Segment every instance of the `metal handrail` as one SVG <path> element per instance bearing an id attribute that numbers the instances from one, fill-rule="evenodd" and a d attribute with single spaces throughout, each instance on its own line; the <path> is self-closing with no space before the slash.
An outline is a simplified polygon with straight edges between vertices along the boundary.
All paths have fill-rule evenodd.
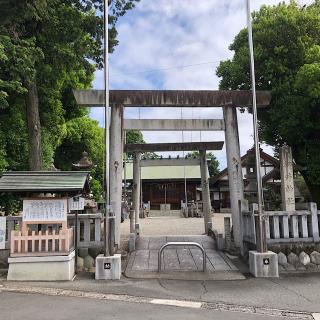
<path id="1" fill-rule="evenodd" d="M 162 253 L 165 248 L 169 246 L 193 246 L 197 247 L 201 250 L 203 257 L 203 272 L 207 271 L 206 270 L 206 254 L 204 249 L 203 246 L 198 243 L 194 242 L 168 242 L 161 247 L 158 254 L 158 272 L 162 271 L 161 270 L 162 260 Z"/>

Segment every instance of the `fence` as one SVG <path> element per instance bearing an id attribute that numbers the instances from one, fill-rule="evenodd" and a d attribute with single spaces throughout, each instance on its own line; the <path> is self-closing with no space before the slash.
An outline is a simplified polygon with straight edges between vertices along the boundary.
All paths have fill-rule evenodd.
<path id="1" fill-rule="evenodd" d="M 24 234 L 20 231 L 15 231 L 11 232 L 11 245 L 10 252 L 12 257 L 28 255 L 28 256 L 37 255 L 35 256 L 44 255 L 60 255 L 69 254 L 71 249 L 74 245 L 73 238 L 73 228 L 63 230 L 58 230 L 58 232 L 54 229 L 43 232 L 40 230 L 37 234 L 35 231 L 31 231 L 31 234 Z"/>
<path id="2" fill-rule="evenodd" d="M 264 211 L 265 231 L 267 243 L 271 245 L 276 244 L 310 243 L 319 242 L 319 221 L 318 216 L 320 213 L 317 209 L 316 203 L 309 203 L 308 210 L 299 210 L 291 212 L 285 211 Z M 245 200 L 241 202 L 242 223 L 243 241 L 249 243 L 256 244 L 256 219 L 257 205 L 253 205 L 251 210 L 248 209 L 248 204 Z"/>
<path id="3" fill-rule="evenodd" d="M 104 243 L 102 239 L 101 230 L 101 225 L 103 222 L 103 216 L 100 212 L 95 214 L 79 214 L 78 217 L 78 248 L 84 248 L 103 247 Z M 6 217 L 7 223 L 5 249 L 11 249 L 11 231 L 16 229 L 16 235 L 18 236 L 22 226 L 22 216 L 10 216 Z M 56 239 L 59 235 L 58 231 L 52 236 L 53 231 L 50 230 L 50 226 L 46 225 L 42 225 L 40 237 L 45 236 L 49 230 L 48 236 Z M 68 214 L 68 227 L 70 228 L 75 229 L 75 214 Z M 43 248 L 46 249 L 46 243 Z M 59 248 L 59 245 L 57 244 L 56 248 Z M 63 247 L 64 243 L 61 243 L 62 247 Z"/>

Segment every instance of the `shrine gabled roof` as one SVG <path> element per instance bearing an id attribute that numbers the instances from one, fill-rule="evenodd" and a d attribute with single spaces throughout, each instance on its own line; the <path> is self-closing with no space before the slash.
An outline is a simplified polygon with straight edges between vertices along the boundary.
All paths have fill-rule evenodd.
<path id="1" fill-rule="evenodd" d="M 25 192 L 32 192 L 36 193 L 49 192 L 78 192 L 88 188 L 89 184 L 89 176 L 90 172 L 86 171 L 11 171 L 7 172 L 4 172 L 0 178 L 0 192 L 16 192 L 20 193 Z"/>
<path id="2" fill-rule="evenodd" d="M 275 167 L 279 164 L 279 160 L 270 155 L 266 153 L 261 149 L 260 148 L 260 153 L 261 159 L 267 160 L 268 161 L 274 165 Z M 211 178 L 210 184 L 214 184 L 218 181 L 222 181 L 221 180 L 224 176 L 228 175 L 228 169 L 227 167 L 221 171 L 216 175 Z M 246 160 L 250 152 L 254 152 L 252 151 L 255 149 L 251 148 L 241 157 L 241 161 L 242 167 L 244 162 Z M 271 175 L 276 173 L 274 168 L 268 175 L 267 175 L 263 177 L 264 180 L 270 178 Z"/>

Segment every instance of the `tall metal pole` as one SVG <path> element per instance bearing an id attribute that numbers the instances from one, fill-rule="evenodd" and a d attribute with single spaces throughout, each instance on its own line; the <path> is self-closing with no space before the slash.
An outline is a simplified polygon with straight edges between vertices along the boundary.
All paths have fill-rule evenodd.
<path id="1" fill-rule="evenodd" d="M 260 252 L 267 252 L 265 234 L 264 230 L 263 209 L 263 199 L 262 180 L 260 168 L 260 156 L 259 137 L 258 133 L 257 110 L 256 87 L 255 77 L 254 54 L 253 40 L 252 31 L 252 21 L 250 3 L 251 0 L 247 0 L 247 22 L 248 36 L 250 57 L 251 77 L 251 82 L 253 102 L 253 117 L 254 139 L 255 150 L 256 164 L 256 172 L 258 195 L 258 224 L 259 226 L 257 244 L 257 250 Z"/>
<path id="2" fill-rule="evenodd" d="M 108 238 L 107 225 L 107 220 L 109 216 L 110 202 L 110 191 L 109 168 L 109 152 L 110 148 L 109 139 L 110 115 L 109 108 L 109 64 L 108 41 L 108 0 L 104 0 L 104 86 L 105 98 L 104 102 L 105 108 L 105 199 L 106 205 L 105 209 L 104 230 L 104 242 L 105 248 L 104 253 L 106 257 L 108 254 L 108 241 L 107 236 Z"/>
<path id="3" fill-rule="evenodd" d="M 126 169 L 127 159 L 127 153 L 124 153 L 124 189 L 123 187 L 124 195 L 124 203 L 127 204 L 127 179 L 126 175 L 127 175 Z M 126 145 L 126 131 L 124 131 L 124 145 Z"/>
<path id="4" fill-rule="evenodd" d="M 188 204 L 187 191 L 187 187 L 186 170 L 186 166 L 184 164 L 184 189 L 185 205 L 185 212 L 187 218 L 188 216 Z M 181 131 L 182 135 L 182 144 L 184 141 L 184 132 L 183 130 Z M 182 108 L 182 106 L 180 110 L 181 112 L 181 119 L 183 119 Z M 185 153 L 183 150 L 183 158 L 185 158 Z"/>

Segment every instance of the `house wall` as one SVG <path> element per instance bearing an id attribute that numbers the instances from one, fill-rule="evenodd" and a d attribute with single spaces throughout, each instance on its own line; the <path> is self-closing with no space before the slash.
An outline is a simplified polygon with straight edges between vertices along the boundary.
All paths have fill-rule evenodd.
<path id="1" fill-rule="evenodd" d="M 230 197 L 228 183 L 228 176 L 227 172 L 217 180 L 214 185 L 211 186 L 211 198 L 212 206 L 216 212 L 224 211 L 226 209 L 230 208 Z M 263 178 L 265 176 L 275 169 L 275 163 L 272 163 L 268 157 L 263 157 L 263 153 L 261 156 L 261 174 Z M 245 178 L 248 173 L 247 169 L 244 165 L 244 156 L 242 159 L 242 171 L 244 182 L 244 184 L 246 180 Z M 269 183 L 269 180 L 273 181 L 273 177 L 264 183 Z"/>

